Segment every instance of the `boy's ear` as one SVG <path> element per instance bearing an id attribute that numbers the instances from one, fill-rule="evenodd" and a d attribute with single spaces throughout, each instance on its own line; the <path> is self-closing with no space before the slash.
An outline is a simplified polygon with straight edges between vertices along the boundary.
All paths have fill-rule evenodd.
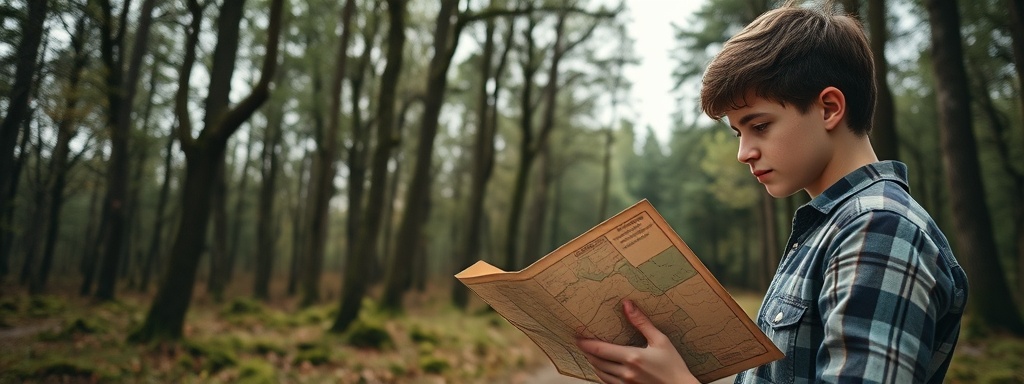
<path id="1" fill-rule="evenodd" d="M 823 119 L 826 129 L 830 130 L 838 126 L 845 116 L 845 110 L 846 104 L 845 99 L 845 95 L 837 88 L 830 86 L 821 91 L 819 95 L 819 101 L 823 109 Z"/>

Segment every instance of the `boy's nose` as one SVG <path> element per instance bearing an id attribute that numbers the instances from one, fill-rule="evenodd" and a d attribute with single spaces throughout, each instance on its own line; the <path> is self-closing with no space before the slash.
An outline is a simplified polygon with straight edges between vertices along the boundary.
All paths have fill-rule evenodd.
<path id="1" fill-rule="evenodd" d="M 756 159 L 760 157 L 760 152 L 750 144 L 748 140 L 744 140 L 741 136 L 737 157 L 738 161 L 745 164 L 751 161 Z"/>

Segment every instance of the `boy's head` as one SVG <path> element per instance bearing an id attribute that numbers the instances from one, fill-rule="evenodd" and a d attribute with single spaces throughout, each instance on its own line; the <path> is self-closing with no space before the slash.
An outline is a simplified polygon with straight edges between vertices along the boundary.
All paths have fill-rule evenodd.
<path id="1" fill-rule="evenodd" d="M 720 119 L 729 111 L 743 106 L 745 97 L 749 93 L 759 97 L 793 107 L 804 113 L 823 89 L 832 86 L 840 90 L 846 98 L 846 126 L 859 135 L 866 135 L 870 130 L 875 101 L 876 89 L 873 79 L 874 68 L 870 47 L 859 22 L 850 16 L 834 14 L 827 10 L 816 10 L 794 6 L 785 6 L 763 14 L 726 42 L 722 50 L 710 63 L 704 75 L 701 93 L 701 109 L 711 118 Z"/>

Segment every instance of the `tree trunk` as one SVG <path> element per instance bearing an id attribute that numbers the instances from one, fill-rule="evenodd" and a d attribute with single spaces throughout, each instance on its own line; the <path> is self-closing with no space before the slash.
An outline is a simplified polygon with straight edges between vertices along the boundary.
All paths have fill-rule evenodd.
<path id="1" fill-rule="evenodd" d="M 1024 89 L 1024 0 L 1005 0 L 1010 16 L 1010 26 L 1014 60 L 1018 83 L 1018 92 Z M 1017 291 L 1024 295 L 1024 203 L 1019 197 L 1014 200 L 1017 206 L 1015 213 L 1015 227 L 1017 274 Z M 1018 108 L 1024 119 L 1024 95 L 1018 95 Z M 1022 142 L 1017 145 L 1024 146 L 1024 133 L 1018 135 Z"/>
<path id="2" fill-rule="evenodd" d="M 43 29 L 49 0 L 34 0 L 27 3 L 27 16 L 21 27 L 22 35 L 17 48 L 14 81 L 11 85 L 6 111 L 6 115 L 0 123 L 0 280 L 7 275 L 10 255 L 10 242 L 14 239 L 9 225 L 1 225 L 10 222 L 13 211 L 14 186 L 19 172 L 15 172 L 14 150 L 18 141 L 18 135 L 24 120 L 28 117 L 30 94 L 36 74 L 37 59 L 43 35 Z"/>
<path id="3" fill-rule="evenodd" d="M 526 40 L 524 50 L 525 57 L 521 60 L 521 70 L 523 74 L 522 91 L 520 98 L 520 120 L 521 142 L 518 150 L 519 160 L 512 193 L 511 207 L 508 213 L 504 254 L 504 260 L 500 267 L 507 271 L 517 270 L 519 265 L 518 254 L 520 222 L 525 199 L 529 168 L 533 154 L 530 148 L 534 140 L 533 117 L 535 110 L 533 96 L 534 86 L 534 77 L 540 66 L 540 60 L 535 59 L 536 52 L 535 47 L 534 30 L 537 24 L 535 17 L 531 14 L 528 18 L 528 26 L 524 34 Z"/>
<path id="4" fill-rule="evenodd" d="M 140 291 L 147 292 L 149 288 L 150 279 L 154 271 L 154 265 L 159 263 L 162 258 L 161 245 L 163 237 L 163 225 L 166 219 L 165 214 L 165 210 L 169 196 L 170 190 L 170 183 L 173 172 L 172 168 L 173 150 L 175 139 L 174 130 L 176 129 L 173 124 L 168 135 L 163 166 L 164 172 L 156 208 L 148 250 L 143 262 L 142 271 L 142 276 L 139 287 Z"/>
<path id="5" fill-rule="evenodd" d="M 100 300 L 114 300 L 119 264 L 123 253 L 127 219 L 128 177 L 130 159 L 128 143 L 130 137 L 132 105 L 140 72 L 142 58 L 145 53 L 155 0 L 147 0 L 143 3 L 128 71 L 124 74 L 124 40 L 127 26 L 128 4 L 124 4 L 115 29 L 110 0 L 101 0 L 101 55 L 106 71 L 107 125 L 110 137 L 111 156 L 108 162 L 107 181 L 107 190 L 102 213 L 107 218 L 103 249 L 103 254 L 95 297 Z"/>
<path id="6" fill-rule="evenodd" d="M 223 299 L 223 293 L 226 285 L 225 273 L 227 254 L 227 236 L 226 179 L 227 165 L 223 155 L 213 164 L 209 165 L 215 170 L 209 197 L 212 229 L 212 243 L 208 251 L 209 269 L 207 279 L 207 292 L 213 297 L 214 301 L 220 303 Z M 234 154 L 233 148 L 229 153 Z"/>
<path id="7" fill-rule="evenodd" d="M 298 183 L 296 190 L 295 203 L 292 209 L 292 256 L 290 263 L 286 293 L 290 296 L 294 295 L 297 290 L 299 274 L 303 263 L 303 245 L 302 240 L 305 236 L 304 213 L 305 203 L 307 203 L 303 197 L 308 186 L 307 169 L 307 163 L 311 162 L 308 150 L 304 150 L 297 174 Z"/>
<path id="8" fill-rule="evenodd" d="M 392 149 L 396 144 L 392 136 L 396 92 L 401 71 L 405 41 L 405 16 L 406 0 L 387 0 L 389 20 L 387 63 L 380 81 L 380 91 L 376 116 L 378 132 L 373 160 L 369 198 L 356 247 L 357 252 L 348 256 L 345 261 L 344 275 L 342 281 L 341 297 L 339 311 L 331 328 L 331 332 L 344 332 L 357 317 L 369 282 L 364 279 L 369 264 L 377 255 L 377 242 L 383 218 L 379 214 L 382 210 L 387 182 L 388 163 Z"/>
<path id="9" fill-rule="evenodd" d="M 895 125 L 895 111 L 892 93 L 887 81 L 888 69 L 888 63 L 885 56 L 885 48 L 888 37 L 886 19 L 885 0 L 869 0 L 868 7 L 868 22 L 870 41 L 875 68 L 874 75 L 874 80 L 877 90 L 877 97 L 871 137 L 874 148 L 879 160 L 899 160 L 898 143 L 898 138 Z"/>
<path id="10" fill-rule="evenodd" d="M 274 202 L 279 164 L 277 148 L 280 144 L 282 136 L 282 125 L 284 116 L 282 103 L 275 103 L 266 114 L 268 122 L 266 129 L 261 159 L 261 183 L 257 206 L 257 239 L 256 260 L 254 284 L 254 296 L 261 300 L 269 300 L 270 296 L 269 288 L 275 257 L 277 255 L 276 242 L 278 234 L 275 216 L 275 207 Z M 282 79 L 281 75 L 287 71 L 284 67 L 277 72 L 278 80 Z"/>
<path id="11" fill-rule="evenodd" d="M 268 98 L 270 81 L 276 68 L 279 34 L 281 27 L 283 0 L 271 0 L 268 39 L 260 77 L 250 94 L 231 109 L 226 108 L 214 116 L 206 116 L 211 123 L 206 125 L 197 138 L 193 138 L 187 102 L 191 69 L 195 60 L 195 51 L 201 26 L 202 10 L 196 0 L 188 0 L 192 21 L 187 33 L 185 58 L 179 77 L 176 107 L 179 123 L 179 139 L 186 156 L 186 171 L 182 195 L 182 214 L 166 274 L 141 328 L 129 337 L 133 341 L 146 342 L 158 339 L 179 339 L 182 335 L 184 320 L 192 295 L 199 258 L 205 245 L 206 228 L 209 221 L 210 190 L 215 178 L 216 164 L 222 161 L 228 139 L 255 111 Z M 224 52 L 237 49 L 239 24 L 245 1 L 226 1 L 221 7 L 208 102 L 209 109 L 216 94 L 215 84 L 218 78 L 230 80 L 234 65 L 221 62 L 229 59 L 234 62 L 234 53 Z"/>
<path id="12" fill-rule="evenodd" d="M 57 239 L 60 229 L 60 214 L 63 204 L 64 193 L 69 165 L 70 142 L 77 133 L 76 125 L 78 120 L 76 111 L 80 98 L 78 94 L 81 75 L 88 62 L 88 57 L 83 50 L 84 41 L 86 37 L 86 17 L 81 17 L 76 22 L 75 31 L 71 38 L 71 47 L 73 52 L 72 67 L 69 75 L 67 97 L 57 128 L 57 142 L 54 147 L 50 165 L 50 177 L 46 195 L 49 199 L 49 206 L 46 211 L 48 216 L 43 256 L 40 263 L 39 269 L 33 278 L 30 287 L 30 293 L 37 294 L 44 291 L 52 266 Z"/>
<path id="13" fill-rule="evenodd" d="M 411 286 L 411 269 L 407 267 L 412 264 L 419 244 L 427 206 L 430 198 L 433 151 L 434 143 L 447 84 L 447 74 L 458 43 L 463 24 L 457 20 L 459 0 L 444 0 L 441 4 L 436 23 L 433 46 L 433 56 L 429 64 L 426 95 L 421 127 L 420 126 L 416 160 L 411 181 L 406 193 L 404 212 L 399 229 L 394 261 L 387 267 L 386 283 L 381 305 L 383 309 L 400 310 L 403 295 Z"/>
<path id="14" fill-rule="evenodd" d="M 940 0 L 927 0 L 926 4 L 929 15 L 936 93 L 939 105 L 940 140 L 959 248 L 959 252 L 971 279 L 970 295 L 972 320 L 984 327 L 1017 335 L 1024 335 L 1024 323 L 1014 301 L 999 300 L 1010 292 L 1000 265 L 982 180 L 972 122 L 968 83 L 961 44 L 959 12 L 956 3 Z"/>
<path id="15" fill-rule="evenodd" d="M 554 177 L 551 168 L 550 148 L 545 147 L 538 153 L 537 164 L 536 184 L 531 190 L 532 195 L 530 208 L 528 210 L 523 254 L 526 259 L 523 265 L 529 265 L 543 256 L 542 241 L 549 205 L 550 186 Z"/>
<path id="16" fill-rule="evenodd" d="M 371 61 L 371 54 L 374 50 L 374 40 L 378 30 L 379 22 L 380 1 L 374 1 L 374 7 L 367 17 L 367 25 L 363 30 L 363 50 L 356 67 L 350 80 L 351 95 L 351 127 L 352 131 L 351 144 L 348 149 L 348 158 L 347 165 L 349 170 L 348 187 L 348 211 L 346 225 L 346 258 L 357 254 L 358 237 L 364 215 L 366 179 L 368 157 L 369 137 L 370 124 L 363 121 L 361 102 L 364 97 L 371 97 L 363 94 L 367 71 Z"/>
<path id="17" fill-rule="evenodd" d="M 347 73 L 348 58 L 347 53 L 352 29 L 350 24 L 355 7 L 355 0 L 346 0 L 341 16 L 341 33 L 335 58 L 336 66 L 331 78 L 329 99 L 330 103 L 327 113 L 328 121 L 323 133 L 317 139 L 318 143 L 314 158 L 314 164 L 308 198 L 307 217 L 309 228 L 307 234 L 306 249 L 305 253 L 308 261 L 304 280 L 302 306 L 313 305 L 319 298 L 320 278 L 329 229 L 330 201 L 335 194 L 334 179 L 336 174 L 338 155 L 338 134 L 340 130 L 341 104 L 341 94 L 343 81 Z"/>
<path id="18" fill-rule="evenodd" d="M 247 203 L 250 161 L 255 140 L 250 136 L 246 141 L 246 150 L 240 172 L 241 172 L 239 183 L 238 182 L 235 204 L 233 211 L 233 216 L 232 227 L 229 232 L 230 238 L 225 269 L 225 280 L 228 284 L 233 280 L 238 258 L 239 250 L 239 244 L 242 230 L 247 227 L 244 225 L 245 219 L 244 212 L 246 211 Z"/>
<path id="19" fill-rule="evenodd" d="M 481 77 L 478 88 L 477 132 L 474 141 L 469 197 L 465 221 L 465 234 L 454 264 L 456 273 L 470 266 L 479 257 L 483 234 L 484 204 L 488 183 L 493 172 L 495 160 L 495 146 L 494 142 L 497 130 L 497 120 L 493 118 L 497 114 L 496 105 L 502 77 L 507 58 L 513 44 L 514 23 L 509 22 L 504 41 L 505 45 L 497 68 L 492 72 L 492 57 L 494 49 L 494 40 L 495 22 L 488 19 L 485 29 L 485 42 L 481 60 Z M 452 284 L 452 301 L 459 308 L 465 309 L 468 304 L 468 288 L 463 284 Z M 488 83 L 493 79 L 495 85 L 492 93 L 488 93 Z"/>

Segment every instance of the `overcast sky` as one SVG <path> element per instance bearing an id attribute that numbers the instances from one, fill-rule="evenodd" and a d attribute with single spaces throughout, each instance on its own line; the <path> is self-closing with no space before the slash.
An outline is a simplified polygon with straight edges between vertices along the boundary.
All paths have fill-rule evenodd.
<path id="1" fill-rule="evenodd" d="M 672 83 L 671 74 L 675 64 L 669 59 L 669 51 L 675 44 L 671 23 L 684 25 L 692 13 L 699 9 L 704 1 L 692 0 L 636 0 L 627 2 L 629 22 L 628 33 L 634 40 L 636 53 L 641 59 L 640 65 L 626 68 L 625 74 L 633 84 L 631 98 L 631 104 L 638 131 L 643 132 L 649 124 L 661 139 L 666 139 L 671 126 L 671 116 L 675 109 L 675 97 L 671 92 Z"/>

